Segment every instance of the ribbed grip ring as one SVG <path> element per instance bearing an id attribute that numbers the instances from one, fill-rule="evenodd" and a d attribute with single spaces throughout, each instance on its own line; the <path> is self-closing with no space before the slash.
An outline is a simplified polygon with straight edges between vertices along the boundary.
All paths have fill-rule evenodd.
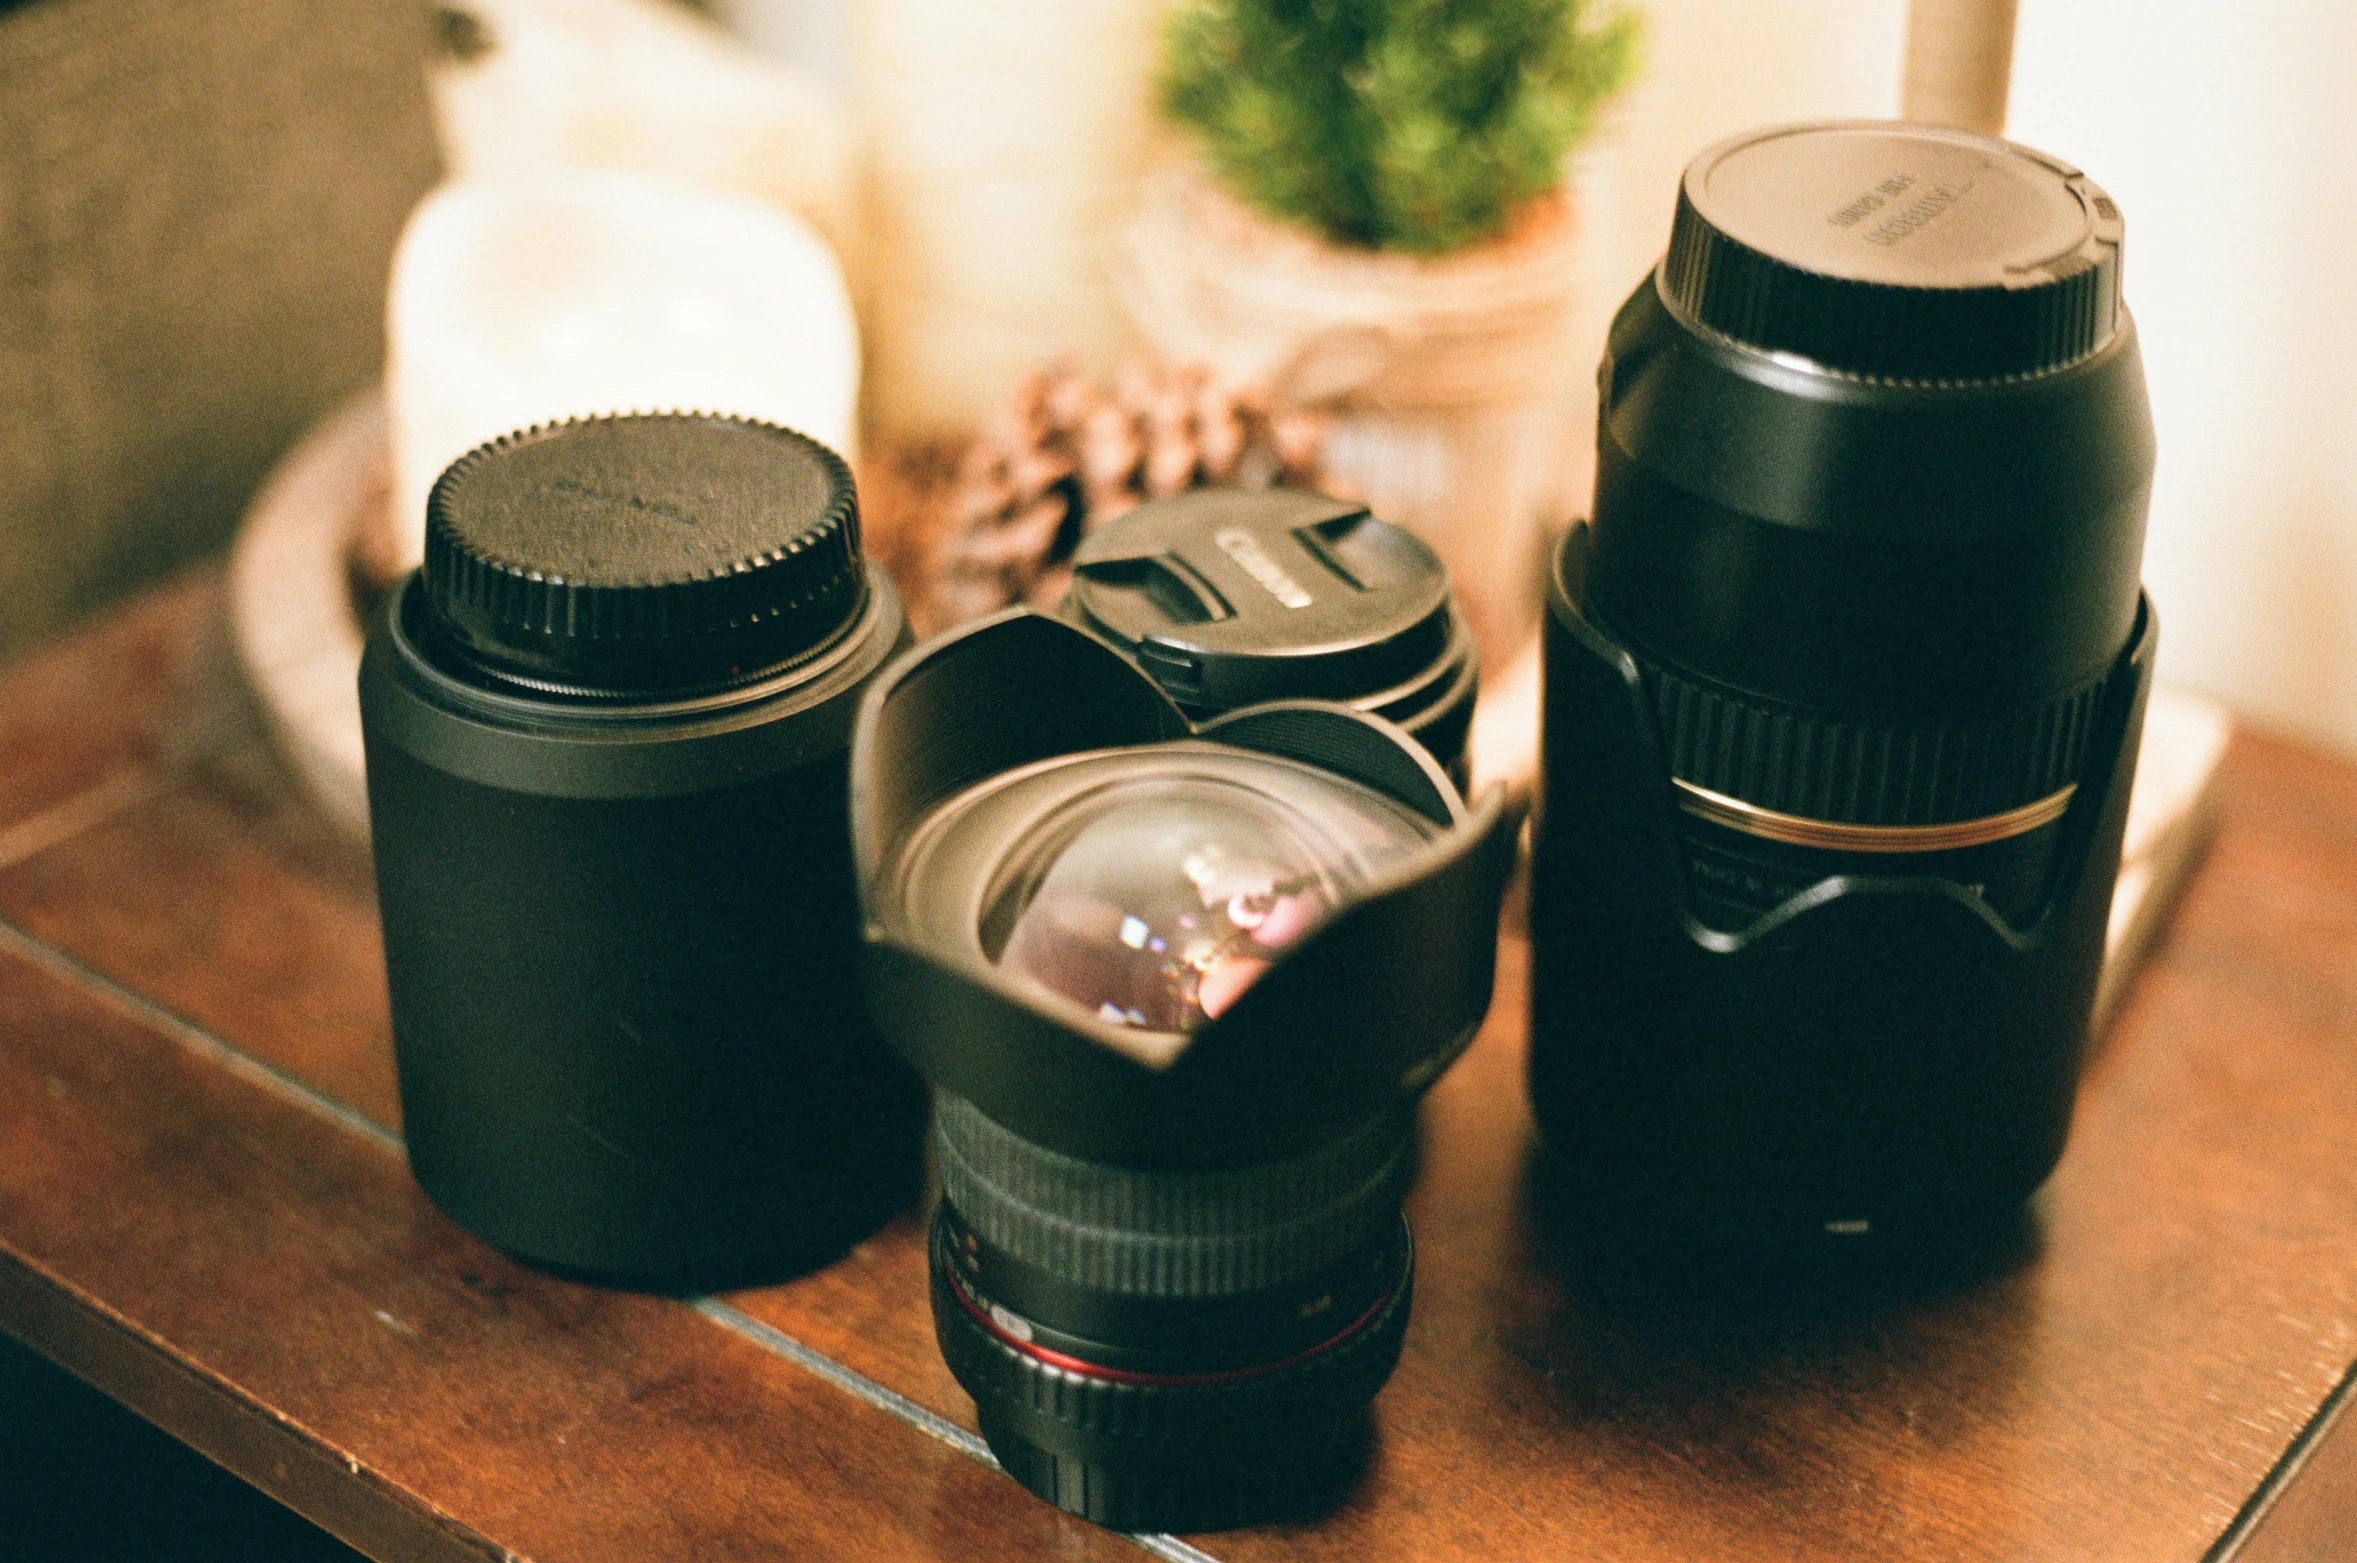
<path id="1" fill-rule="evenodd" d="M 1662 667 L 1641 663 L 1669 770 L 1677 779 L 1765 809 L 1831 823 L 1898 826 L 1946 823 L 1995 815 L 2044 798 L 2077 781 L 2106 686 L 2101 680 L 1983 725 L 1882 725 L 1846 722 L 1735 694 Z"/>
<path id="2" fill-rule="evenodd" d="M 993 1122 L 965 1099 L 937 1091 L 934 1118 L 943 1191 L 972 1231 L 985 1242 L 1056 1276 L 1092 1290 L 1143 1298 L 1214 1298 L 1282 1285 L 1350 1257 L 1381 1237 L 1395 1221 L 1413 1170 L 1413 1122 L 1407 1110 L 1384 1114 L 1300 1156 L 1259 1167 L 1205 1172 L 1148 1172 L 1084 1162 L 1033 1145 Z"/>

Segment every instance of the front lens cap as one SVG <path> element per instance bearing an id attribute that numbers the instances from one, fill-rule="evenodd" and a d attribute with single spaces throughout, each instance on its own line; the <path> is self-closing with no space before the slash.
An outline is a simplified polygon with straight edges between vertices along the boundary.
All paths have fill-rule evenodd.
<path id="1" fill-rule="evenodd" d="M 1363 505 L 1295 491 L 1208 489 L 1147 504 L 1091 535 L 1075 554 L 1073 583 L 1063 616 L 1120 645 L 1179 705 L 1199 714 L 1281 699 L 1360 700 L 1417 680 L 1441 661 L 1471 654 L 1457 630 L 1446 570 L 1433 552 L 1410 533 L 1372 517 Z"/>

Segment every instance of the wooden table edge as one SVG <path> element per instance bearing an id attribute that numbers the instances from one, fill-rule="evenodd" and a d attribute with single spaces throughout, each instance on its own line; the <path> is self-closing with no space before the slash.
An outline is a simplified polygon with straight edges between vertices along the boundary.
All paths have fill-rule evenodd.
<path id="1" fill-rule="evenodd" d="M 175 1354 L 171 1347 L 17 1254 L 0 1249 L 0 1327 L 24 1345 L 174 1438 L 371 1558 L 461 1563 L 513 1559 L 509 1551 L 453 1518 L 421 1505 L 406 1490 L 375 1479 L 319 1438 Z"/>
<path id="2" fill-rule="evenodd" d="M 170 1344 L 122 1318 L 103 1303 L 0 1245 L 0 1328 L 62 1369 L 371 1558 L 434 1563 L 443 1559 L 518 1561 L 516 1553 L 395 1485 L 378 1480 L 308 1431 L 175 1354 Z M 117 981 L 6 918 L 0 916 L 0 947 L 357 1138 L 405 1157 L 404 1141 L 391 1127 Z M 998 1462 L 980 1437 L 892 1388 L 713 1295 L 665 1299 L 994 1472 Z M 1165 1563 L 1216 1563 L 1214 1556 L 1174 1535 L 1111 1532 Z"/>

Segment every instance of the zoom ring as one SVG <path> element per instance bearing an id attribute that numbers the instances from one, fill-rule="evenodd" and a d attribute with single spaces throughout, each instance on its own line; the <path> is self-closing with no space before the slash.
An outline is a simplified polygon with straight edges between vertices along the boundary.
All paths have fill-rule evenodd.
<path id="1" fill-rule="evenodd" d="M 1213 1298 L 1280 1286 L 1330 1266 L 1378 1241 L 1393 1222 L 1413 1173 L 1413 1124 L 1405 1111 L 1382 1115 L 1296 1157 L 1260 1167 L 1202 1172 L 1151 1172 L 1081 1162 L 1035 1146 L 993 1122 L 962 1097 L 936 1093 L 935 1132 L 943 1190 L 970 1228 L 987 1244 L 1080 1287 L 1135 1298 Z"/>
<path id="2" fill-rule="evenodd" d="M 1667 764 L 1676 779 L 1759 807 L 1816 821 L 1885 826 L 1937 824 L 1988 817 L 2045 798 L 2077 782 L 2107 686 L 2102 679 L 1989 723 L 1882 725 L 1833 720 L 1791 707 L 1744 697 L 1656 665 L 1641 663 Z"/>

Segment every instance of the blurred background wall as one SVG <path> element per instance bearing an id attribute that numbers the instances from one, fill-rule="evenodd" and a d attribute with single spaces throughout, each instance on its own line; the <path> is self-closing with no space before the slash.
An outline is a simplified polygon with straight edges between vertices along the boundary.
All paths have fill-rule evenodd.
<path id="1" fill-rule="evenodd" d="M 2224 7 L 2175 1 L 2022 0 L 2015 55 L 2012 134 L 2072 157 L 2117 197 L 2130 224 L 2124 287 L 2144 338 L 2160 447 L 2145 576 L 2162 617 L 2162 674 L 2220 696 L 2247 718 L 2357 752 L 2357 179 L 2349 165 L 2357 143 L 2357 9 L 2340 0 L 2250 0 Z"/>
<path id="2" fill-rule="evenodd" d="M 270 462 L 329 405 L 379 372 L 388 261 L 403 219 L 437 172 L 421 72 L 431 18 L 423 0 L 39 0 L 0 8 L 0 656 L 21 648 L 95 606 L 225 544 Z"/>
<path id="3" fill-rule="evenodd" d="M 426 109 L 416 80 L 427 7 L 409 0 L 35 0 L 0 13 L 0 582 L 0 654 L 101 600 L 221 543 L 267 463 L 324 405 L 377 372 L 385 263 L 407 207 L 433 175 Z M 2118 198 L 2129 218 L 2128 295 L 2142 329 L 2162 445 L 2146 571 L 2163 619 L 2163 675 L 2222 697 L 2249 720 L 2357 752 L 2357 272 L 2357 199 L 2343 165 L 2357 132 L 2357 9 L 2337 1 L 2021 0 L 2009 133 L 2080 163 Z M 1677 172 L 1695 151 L 1734 130 L 1784 119 L 1897 111 L 1906 0 L 1647 0 L 1646 68 L 1580 169 L 1593 291 L 1590 353 L 1611 308 L 1660 253 Z M 854 90 L 855 0 L 709 0 L 707 8 L 755 42 Z"/>

